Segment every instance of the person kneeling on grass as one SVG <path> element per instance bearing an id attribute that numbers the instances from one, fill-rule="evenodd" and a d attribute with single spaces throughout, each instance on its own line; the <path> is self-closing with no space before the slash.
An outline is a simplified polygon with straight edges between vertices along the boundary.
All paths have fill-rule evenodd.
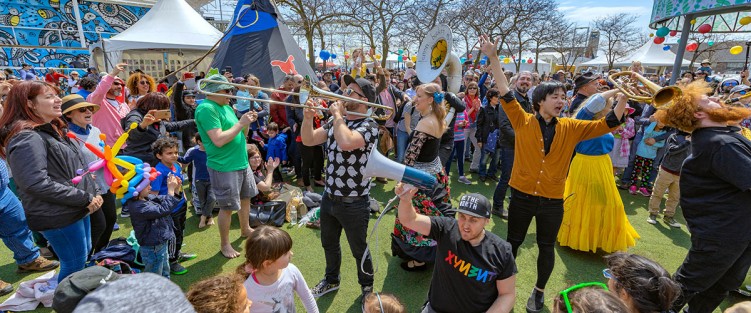
<path id="1" fill-rule="evenodd" d="M 491 205 L 487 198 L 479 194 L 464 194 L 459 202 L 457 219 L 446 217 L 417 214 L 412 205 L 412 199 L 418 189 L 399 183 L 394 191 L 400 198 L 398 209 L 399 219 L 404 226 L 428 236 L 437 242 L 436 261 L 427 302 L 422 312 L 427 313 L 436 312 L 436 308 L 443 312 L 511 312 L 515 299 L 516 266 L 511 250 L 511 245 L 493 233 L 485 231 L 484 227 L 489 224 L 491 213 Z"/>

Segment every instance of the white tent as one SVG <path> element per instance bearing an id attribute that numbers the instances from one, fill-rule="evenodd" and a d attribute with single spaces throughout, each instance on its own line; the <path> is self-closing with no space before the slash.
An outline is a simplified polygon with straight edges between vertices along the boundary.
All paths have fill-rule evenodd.
<path id="1" fill-rule="evenodd" d="M 527 55 L 529 56 L 524 56 L 519 60 L 521 60 L 520 71 L 524 71 L 535 72 L 535 64 L 534 59 L 532 63 L 528 63 L 527 60 L 531 58 L 533 59 L 533 55 Z M 538 66 L 538 70 L 537 70 L 540 74 L 545 73 L 551 73 L 551 64 L 542 60 L 543 59 L 537 59 Z M 516 66 L 512 62 L 508 64 L 501 62 L 503 69 L 511 72 L 516 73 Z"/>
<path id="2" fill-rule="evenodd" d="M 198 58 L 211 49 L 223 34 L 211 25 L 184 0 L 159 0 L 140 20 L 119 34 L 90 46 L 90 50 L 96 61 L 106 52 L 108 60 L 104 64 L 96 62 L 103 68 L 110 69 L 114 64 L 124 61 L 137 61 L 131 68 L 140 68 L 152 75 L 156 73 L 161 74 L 163 69 L 174 70 Z M 210 64 L 211 57 L 201 63 Z"/>
<path id="3" fill-rule="evenodd" d="M 644 67 L 672 67 L 676 58 L 676 54 L 669 50 L 663 50 L 664 44 L 655 44 L 651 39 L 648 42 L 628 56 L 623 58 L 617 65 L 628 66 L 634 61 L 640 61 Z M 690 61 L 683 59 L 682 61 L 682 65 L 689 66 Z"/>

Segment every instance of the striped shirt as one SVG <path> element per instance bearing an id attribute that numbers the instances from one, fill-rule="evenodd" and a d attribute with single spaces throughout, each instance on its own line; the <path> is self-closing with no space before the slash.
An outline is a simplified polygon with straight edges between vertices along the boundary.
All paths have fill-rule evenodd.
<path id="1" fill-rule="evenodd" d="M 464 111 L 456 113 L 456 117 L 454 127 L 454 141 L 463 141 L 465 140 L 464 127 L 459 126 L 465 121 L 465 113 Z"/>

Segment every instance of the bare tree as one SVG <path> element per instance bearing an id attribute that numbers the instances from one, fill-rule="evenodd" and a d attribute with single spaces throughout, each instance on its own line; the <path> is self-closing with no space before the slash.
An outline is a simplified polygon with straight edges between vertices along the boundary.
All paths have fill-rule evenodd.
<path id="1" fill-rule="evenodd" d="M 691 56 L 689 67 L 689 71 L 694 71 L 694 64 L 700 59 L 706 59 L 713 60 L 713 57 L 716 52 L 729 49 L 733 44 L 730 38 L 729 34 L 712 33 L 707 35 L 701 34 L 693 33 L 689 35 L 689 42 L 694 43 L 692 42 L 698 43 L 698 48 Z M 712 45 L 708 44 L 712 41 Z"/>
<path id="2" fill-rule="evenodd" d="M 573 65 L 575 61 L 585 53 L 587 34 L 581 32 L 577 32 L 578 27 L 574 22 L 564 21 L 557 25 L 556 29 L 557 33 L 549 43 L 551 49 L 559 54 L 559 63 L 563 66 L 564 70 L 568 71 L 569 67 Z"/>
<path id="3" fill-rule="evenodd" d="M 615 61 L 624 57 L 637 48 L 641 46 L 639 30 L 634 26 L 638 17 L 633 14 L 619 13 L 596 19 L 592 24 L 594 29 L 599 30 L 601 39 L 605 41 L 601 46 L 601 51 L 603 51 L 607 60 L 609 69 L 612 69 Z"/>
<path id="4" fill-rule="evenodd" d="M 551 28 L 550 24 L 541 21 L 551 21 L 555 16 L 557 4 L 554 0 L 514 0 L 509 3 L 509 8 L 515 21 L 510 27 L 509 38 L 507 42 L 509 50 L 513 52 L 514 55 L 518 55 L 519 60 L 515 64 L 517 73 L 520 69 L 522 58 L 522 53 L 529 48 L 536 38 L 531 34 L 535 31 L 540 32 L 546 28 Z"/>
<path id="5" fill-rule="evenodd" d="M 534 61 L 535 59 L 535 64 L 534 71 L 537 72 L 539 63 L 539 55 L 543 46 L 550 46 L 555 39 L 560 35 L 560 30 L 556 27 L 552 27 L 547 23 L 538 23 L 540 22 L 532 24 L 529 30 L 529 36 L 533 42 L 533 46 L 532 50 L 535 54 Z M 563 14 L 557 11 L 551 11 L 550 18 L 553 20 L 560 21 L 564 19 Z"/>
<path id="6" fill-rule="evenodd" d="M 322 42 L 325 42 L 320 27 L 321 24 L 335 17 L 343 15 L 338 9 L 340 6 L 337 0 L 278 0 L 278 5 L 289 10 L 280 10 L 286 19 L 297 25 L 302 31 L 307 41 L 309 63 L 313 69 L 315 66 L 314 41 L 314 35 L 318 32 Z M 288 15 L 283 13 L 288 11 Z"/>

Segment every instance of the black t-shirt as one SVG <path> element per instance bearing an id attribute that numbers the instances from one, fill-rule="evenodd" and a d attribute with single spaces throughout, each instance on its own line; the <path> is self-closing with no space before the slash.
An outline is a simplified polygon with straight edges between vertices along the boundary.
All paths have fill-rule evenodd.
<path id="1" fill-rule="evenodd" d="M 429 293 L 430 306 L 437 312 L 451 313 L 455 312 L 468 313 L 487 311 L 498 297 L 497 281 L 507 279 L 516 273 L 516 267 L 510 244 L 489 231 L 485 231 L 485 237 L 478 246 L 473 246 L 461 238 L 458 223 L 455 219 L 446 217 L 430 217 L 431 223 L 431 231 L 428 237 L 437 240 L 436 261 Z"/>
<path id="2" fill-rule="evenodd" d="M 574 114 L 579 106 L 583 103 L 582 102 L 588 98 L 589 97 L 582 94 L 578 93 L 577 93 L 573 100 L 572 101 L 568 111 L 569 113 Z"/>
<path id="3" fill-rule="evenodd" d="M 348 128 L 359 133 L 363 136 L 365 143 L 364 147 L 350 151 L 341 150 L 334 137 L 333 130 L 333 120 L 322 126 L 327 132 L 327 137 L 326 147 L 328 163 L 326 169 L 325 192 L 337 196 L 363 196 L 369 194 L 370 184 L 370 179 L 364 179 L 362 172 L 364 170 L 368 160 L 368 155 L 378 139 L 378 127 L 375 121 L 369 118 L 353 120 L 345 120 Z"/>
<path id="4" fill-rule="evenodd" d="M 685 161 L 682 168 L 680 182 L 681 197 L 680 203 L 691 234 L 700 238 L 715 240 L 751 241 L 751 180 L 751 142 L 736 132 L 739 128 L 731 127 L 698 128 L 692 133 L 691 154 Z"/>

